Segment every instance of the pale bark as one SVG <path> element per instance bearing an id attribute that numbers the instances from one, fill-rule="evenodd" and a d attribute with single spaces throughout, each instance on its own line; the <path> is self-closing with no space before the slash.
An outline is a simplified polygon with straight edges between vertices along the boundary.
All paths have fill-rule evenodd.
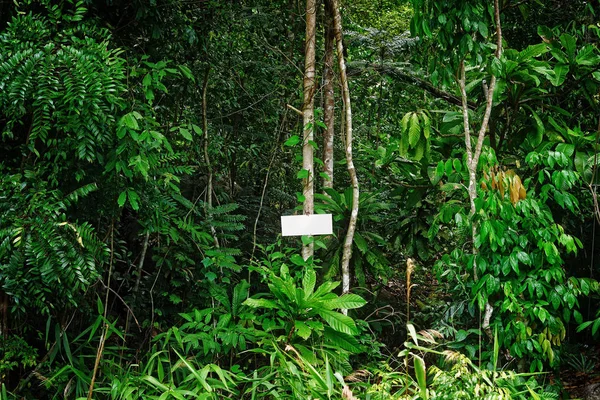
<path id="1" fill-rule="evenodd" d="M 314 108 L 315 74 L 316 10 L 316 0 L 306 0 L 306 34 L 305 57 L 305 69 L 303 83 L 304 96 L 303 107 L 303 126 L 304 132 L 303 139 L 303 170 L 308 171 L 308 176 L 303 179 L 303 192 L 304 198 L 303 211 L 304 215 L 311 215 L 314 211 L 314 149 L 312 143 L 314 140 Z M 303 246 L 302 255 L 305 260 L 314 255 L 314 245 L 312 242 Z"/>
<path id="2" fill-rule="evenodd" d="M 345 150 L 347 167 L 351 182 L 352 188 L 352 200 L 351 213 L 346 236 L 344 243 L 341 268 L 342 272 L 342 292 L 347 293 L 350 289 L 350 275 L 349 266 L 352 255 L 352 247 L 354 235 L 356 229 L 359 207 L 359 184 L 355 168 L 353 163 L 352 150 L 352 143 L 353 139 L 351 103 L 344 56 L 342 22 L 338 0 L 331 0 L 331 4 L 334 15 L 334 30 L 336 41 L 340 80 L 342 88 L 342 94 L 345 112 Z"/>
<path id="3" fill-rule="evenodd" d="M 326 19 L 325 38 L 325 54 L 323 76 L 324 83 L 323 87 L 324 99 L 324 121 L 326 128 L 323 138 L 323 172 L 328 176 L 323 178 L 323 189 L 333 188 L 334 152 L 334 139 L 335 135 L 334 128 L 335 115 L 334 88 L 334 45 L 335 39 L 333 27 L 333 14 L 330 3 L 326 1 L 325 8 Z"/>
<path id="4" fill-rule="evenodd" d="M 206 71 L 203 83 L 202 92 L 202 124 L 204 143 L 204 160 L 207 166 L 208 171 L 206 203 L 207 217 L 210 223 L 210 228 L 214 243 L 216 248 L 220 247 L 216 231 L 210 219 L 213 218 L 209 215 L 212 208 L 213 184 L 213 172 L 209 154 L 209 140 L 207 116 L 207 94 L 208 82 L 210 70 L 210 65 Z"/>
<path id="5" fill-rule="evenodd" d="M 460 61 L 460 73 L 459 84 L 461 95 L 465 140 L 465 144 L 469 177 L 468 191 L 470 203 L 470 217 L 473 218 L 476 212 L 475 200 L 477 197 L 477 168 L 480 157 L 485 136 L 489 123 L 493 102 L 493 96 L 496 85 L 496 77 L 492 74 L 489 87 L 485 90 L 486 96 L 486 106 L 483 119 L 477 137 L 477 141 L 474 150 L 471 141 L 468 111 L 468 101 L 466 91 L 466 77 L 464 61 Z M 498 60 L 502 52 L 502 36 L 499 4 L 498 0 L 494 0 L 494 14 L 496 27 L 497 45 L 495 56 Z M 487 301 L 485 307 L 485 312 L 482 325 L 482 330 L 493 340 L 489 326 L 493 308 Z M 472 219 L 472 240 L 473 244 L 472 249 L 474 254 L 476 254 L 475 239 L 477 232 L 477 227 Z M 477 265 L 474 261 L 473 268 L 473 276 L 475 281 L 478 281 L 477 270 Z"/>

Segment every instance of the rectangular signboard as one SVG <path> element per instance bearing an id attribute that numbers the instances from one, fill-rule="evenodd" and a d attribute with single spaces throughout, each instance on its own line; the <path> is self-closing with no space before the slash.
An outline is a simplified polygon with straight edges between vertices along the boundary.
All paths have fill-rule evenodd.
<path id="1" fill-rule="evenodd" d="M 332 214 L 313 214 L 310 215 L 281 216 L 282 235 L 285 236 L 320 235 L 332 234 Z"/>

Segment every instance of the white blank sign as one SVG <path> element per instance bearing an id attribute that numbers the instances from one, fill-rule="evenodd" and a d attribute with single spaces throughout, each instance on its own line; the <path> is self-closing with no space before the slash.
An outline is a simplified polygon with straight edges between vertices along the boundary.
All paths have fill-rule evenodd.
<path id="1" fill-rule="evenodd" d="M 332 234 L 332 214 L 315 214 L 311 215 L 281 216 L 282 236 L 322 235 Z"/>

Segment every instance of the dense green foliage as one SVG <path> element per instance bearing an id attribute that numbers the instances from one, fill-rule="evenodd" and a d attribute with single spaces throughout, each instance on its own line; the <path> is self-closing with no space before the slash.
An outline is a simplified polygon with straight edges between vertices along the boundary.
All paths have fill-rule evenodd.
<path id="1" fill-rule="evenodd" d="M 340 291 L 342 251 L 351 214 L 352 196 L 341 135 L 336 135 L 334 188 L 322 189 L 322 173 L 315 177 L 315 212 L 333 214 L 333 236 L 281 238 L 278 217 L 301 212 L 301 134 L 302 84 L 305 3 L 291 0 L 194 1 L 26 0 L 0 3 L 0 400 L 23 398 L 166 399 L 455 399 L 559 398 L 561 371 L 574 369 L 593 377 L 600 334 L 599 257 L 595 235 L 600 213 L 597 199 L 600 101 L 600 9 L 591 1 L 498 1 L 503 51 L 498 54 L 494 1 L 343 0 L 344 38 L 354 124 L 354 160 L 361 189 L 357 229 L 352 245 L 350 293 Z M 465 128 L 474 142 L 487 106 L 488 83 L 496 80 L 476 178 L 475 197 L 471 208 Z M 315 129 L 316 171 L 322 167 L 323 89 L 317 84 Z M 317 8 L 317 81 L 321 81 L 326 15 L 322 1 Z M 335 132 L 343 132 L 341 91 L 336 82 Z M 314 240 L 316 255 L 304 261 L 299 249 Z M 460 92 L 461 66 L 465 65 L 465 99 Z"/>

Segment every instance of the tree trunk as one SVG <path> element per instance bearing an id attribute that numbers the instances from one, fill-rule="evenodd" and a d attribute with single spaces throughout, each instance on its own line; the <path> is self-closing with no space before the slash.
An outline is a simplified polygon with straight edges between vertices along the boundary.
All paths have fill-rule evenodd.
<path id="1" fill-rule="evenodd" d="M 475 200 L 477 197 L 477 168 L 482 149 L 485 133 L 488 127 L 493 103 L 493 95 L 496 85 L 496 77 L 492 75 L 489 87 L 486 91 L 486 106 L 483 119 L 477 137 L 477 141 L 474 150 L 471 141 L 468 111 L 468 101 L 466 91 L 466 77 L 464 61 L 460 61 L 460 72 L 459 85 L 461 94 L 465 141 L 465 145 L 467 157 L 467 164 L 469 175 L 468 193 L 470 202 L 470 211 L 469 216 L 473 219 L 476 212 Z M 502 52 L 502 36 L 500 16 L 500 11 L 498 0 L 494 0 L 495 17 L 497 41 L 497 47 L 495 53 L 495 57 L 499 59 Z M 493 340 L 493 336 L 489 327 L 491 316 L 493 312 L 493 308 L 488 301 L 486 302 L 482 328 L 491 340 Z M 477 232 L 477 225 L 472 221 L 472 249 L 474 255 L 478 252 L 475 246 L 475 239 Z M 478 281 L 477 269 L 477 265 L 474 260 L 473 269 L 473 276 L 475 281 Z"/>
<path id="2" fill-rule="evenodd" d="M 323 171 L 327 176 L 323 178 L 323 189 L 329 188 L 333 188 L 334 152 L 334 136 L 335 138 L 334 125 L 335 112 L 334 103 L 334 46 L 335 38 L 333 26 L 333 13 L 330 2 L 326 2 L 325 7 L 325 17 L 326 21 L 325 34 L 325 55 L 323 75 L 324 83 L 323 92 L 324 90 L 324 122 L 326 126 L 323 139 L 323 163 L 324 161 Z"/>
<path id="3" fill-rule="evenodd" d="M 342 94 L 345 112 L 345 151 L 347 167 L 350 177 L 352 188 L 352 199 L 351 214 L 343 249 L 341 271 L 342 269 L 342 292 L 347 293 L 350 289 L 350 275 L 349 266 L 352 255 L 352 249 L 354 234 L 356 229 L 359 207 L 359 184 L 355 168 L 353 163 L 352 150 L 352 143 L 353 139 L 351 103 L 344 56 L 342 23 L 338 0 L 331 0 L 331 4 L 334 15 L 334 31 L 336 40 L 340 79 L 342 90 Z"/>
<path id="4" fill-rule="evenodd" d="M 303 180 L 303 191 L 304 199 L 303 211 L 304 215 L 311 215 L 314 211 L 314 165 L 313 167 L 314 151 L 313 145 L 314 139 L 314 103 L 315 81 L 315 69 L 316 13 L 316 0 L 306 0 L 306 34 L 305 57 L 305 71 L 303 81 L 304 98 L 303 105 L 303 126 L 304 132 L 303 139 L 303 170 L 307 171 L 308 175 Z M 314 244 L 310 243 L 307 245 L 303 245 L 302 255 L 305 260 L 314 255 Z"/>

